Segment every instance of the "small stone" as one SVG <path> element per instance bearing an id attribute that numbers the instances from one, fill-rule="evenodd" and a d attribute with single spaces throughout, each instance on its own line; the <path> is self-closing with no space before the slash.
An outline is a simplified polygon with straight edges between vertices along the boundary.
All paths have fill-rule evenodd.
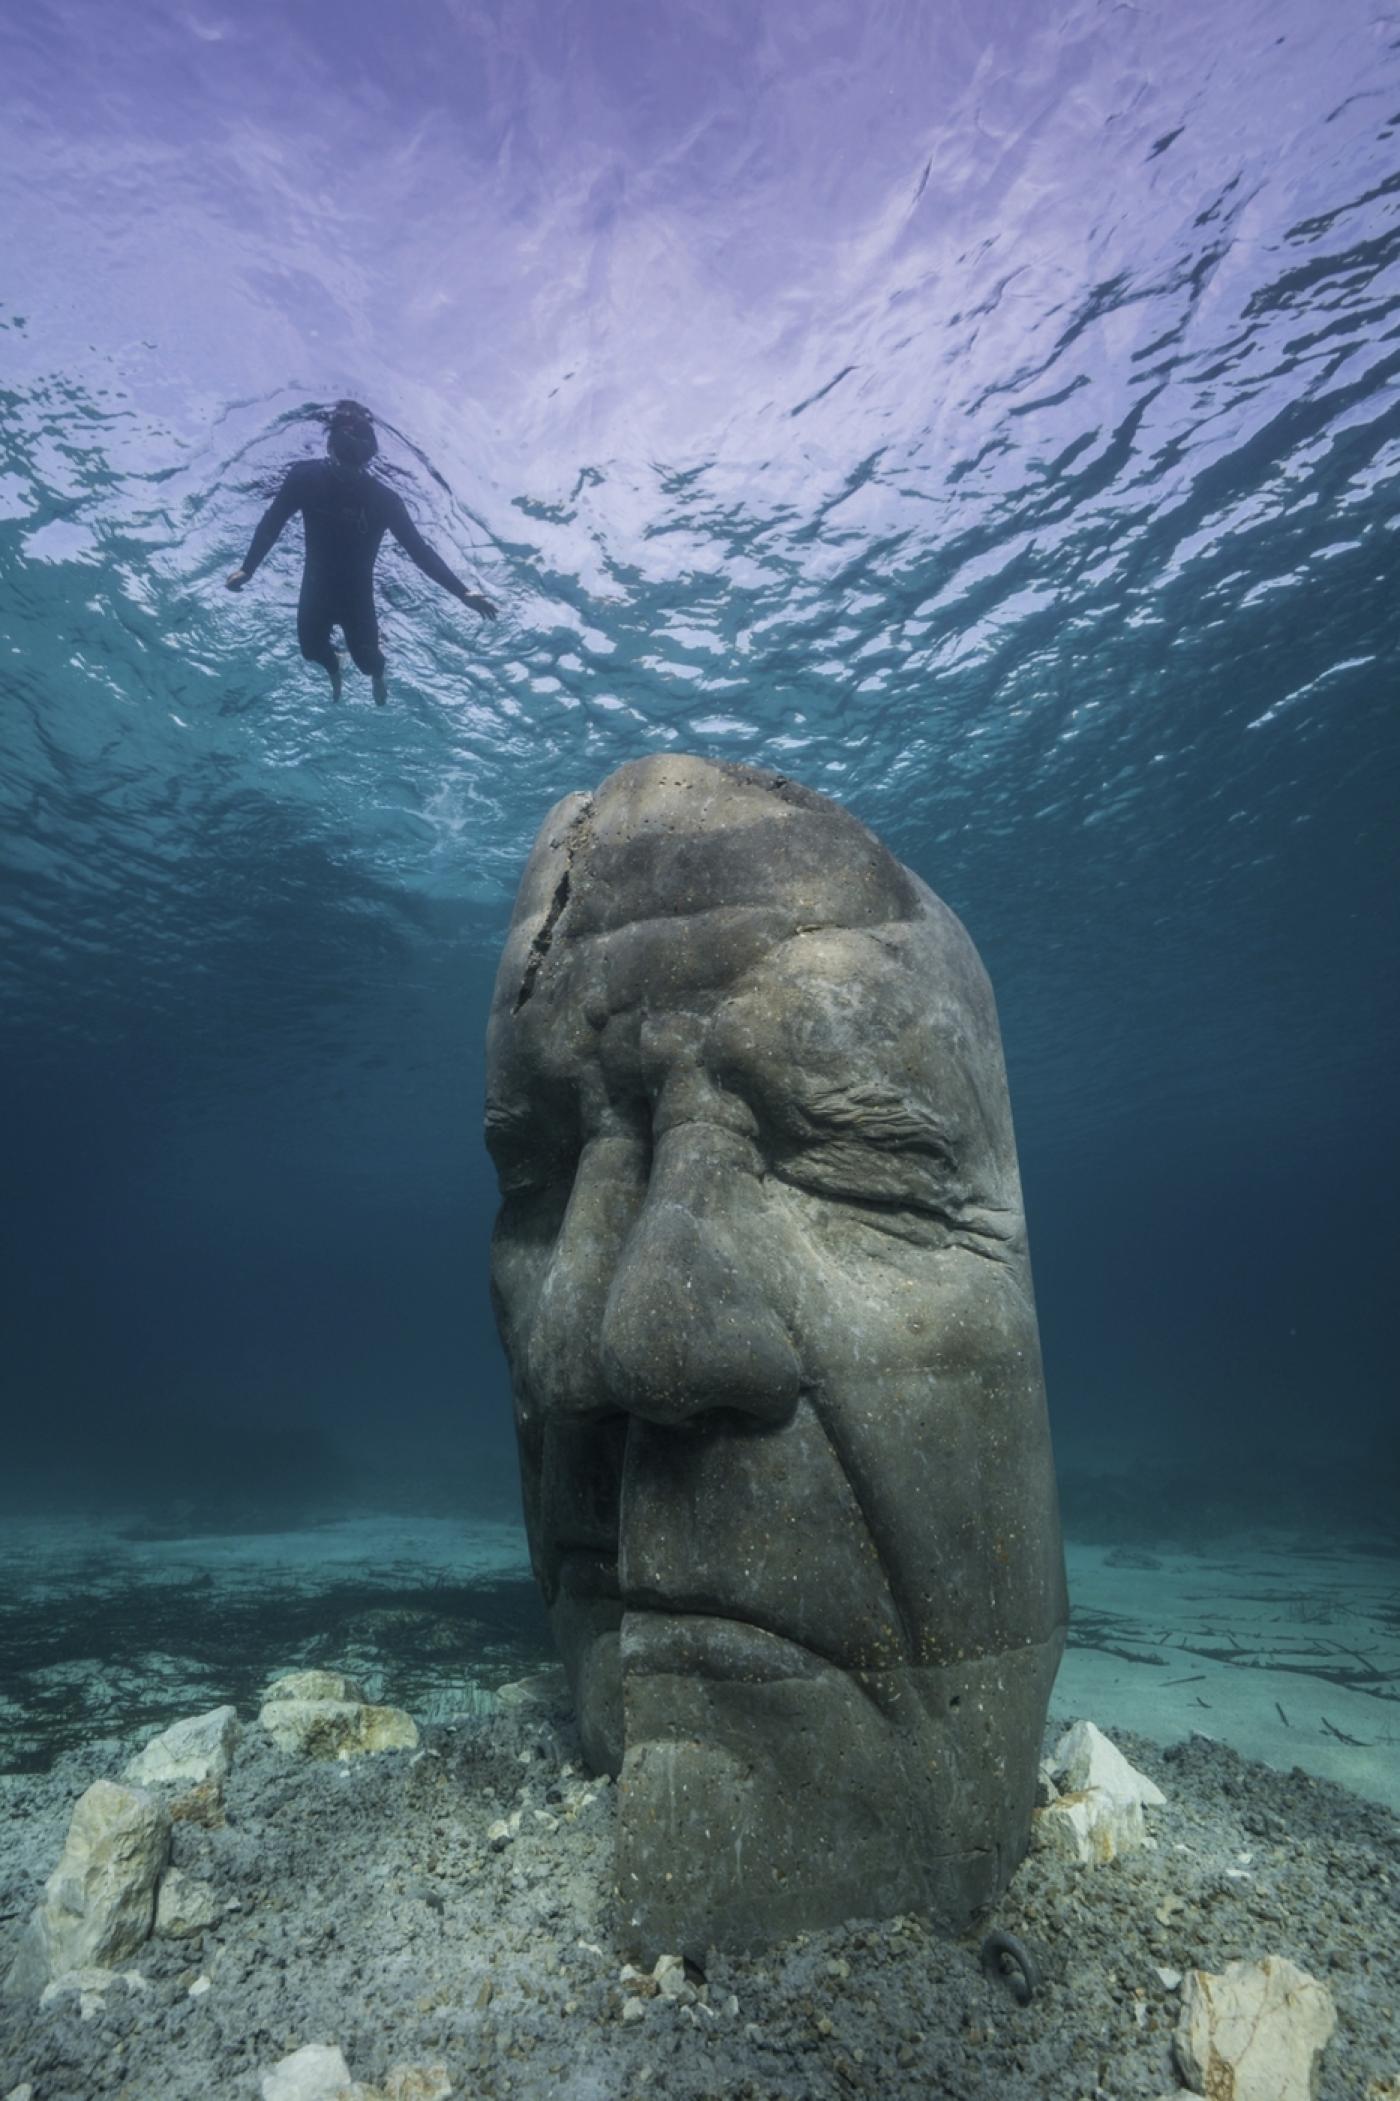
<path id="1" fill-rule="evenodd" d="M 1154 1972 L 1164 1989 L 1169 1992 L 1174 1992 L 1178 1990 L 1182 1981 L 1182 1973 L 1175 1968 L 1156 1966 Z"/>
<path id="2" fill-rule="evenodd" d="M 228 1704 L 199 1716 L 177 1722 L 149 1742 L 125 1767 L 125 1778 L 142 1786 L 184 1783 L 200 1785 L 211 1781 L 221 1783 L 227 1776 L 241 1733 L 235 1708 Z"/>
<path id="3" fill-rule="evenodd" d="M 261 2101 L 339 2101 L 343 2090 L 351 2084 L 349 2070 L 340 2048 L 322 2044 L 309 2044 L 282 2059 L 261 2077 Z"/>
<path id="4" fill-rule="evenodd" d="M 399 2065 L 391 2069 L 384 2082 L 382 2092 L 386 2101 L 451 2101 L 453 2087 L 445 2067 L 439 2064 L 428 2066 Z"/>
<path id="5" fill-rule="evenodd" d="M 488 1842 L 494 1852 L 500 1852 L 511 1842 L 512 1834 L 506 1821 L 498 1819 L 489 1826 L 486 1834 Z"/>
<path id="6" fill-rule="evenodd" d="M 188 1988 L 187 1996 L 193 1999 L 199 1998 L 208 1993 L 211 1988 L 211 1980 L 207 1974 L 201 1974 Z"/>
<path id="7" fill-rule="evenodd" d="M 188 1875 L 178 1868 L 170 1868 L 162 1879 L 157 1899 L 154 1927 L 155 1934 L 164 1937 L 181 1937 L 202 1931 L 216 1923 L 221 1913 L 220 1901 L 212 1887 Z"/>
<path id="8" fill-rule="evenodd" d="M 31 2083 L 26 2082 L 13 2088 L 5 2098 L 5 2101 L 33 2101 L 33 2088 Z"/>
<path id="9" fill-rule="evenodd" d="M 49 2006 L 67 1993 L 77 1993 L 82 2001 L 99 2001 L 115 1980 L 116 1972 L 103 1966 L 87 1965 L 61 1973 L 44 1987 L 39 2000 L 41 2008 Z M 83 2017 L 88 2019 L 89 2013 L 85 2010 Z"/>
<path id="10" fill-rule="evenodd" d="M 1311 2101 L 1316 2090 L 1317 2060 L 1336 2027 L 1336 2009 L 1325 1987 L 1286 1958 L 1268 1956 L 1259 1961 L 1230 1963 L 1219 1975 L 1196 1969 L 1187 1972 L 1182 1989 L 1182 2005 L 1173 2044 L 1178 2069 L 1186 2084 L 1202 2095 L 1226 2095 L 1229 2101 Z"/>
<path id="11" fill-rule="evenodd" d="M 624 2023 L 630 2024 L 643 2020 L 645 2013 L 645 2000 L 639 1996 L 631 1996 L 624 2002 L 621 2012 L 621 2018 Z"/>
<path id="12" fill-rule="evenodd" d="M 675 1999 L 694 1998 L 694 1992 L 686 1977 L 683 1957 L 677 1955 L 663 1955 L 658 1958 L 651 1974 L 652 1980 L 662 1996 Z"/>

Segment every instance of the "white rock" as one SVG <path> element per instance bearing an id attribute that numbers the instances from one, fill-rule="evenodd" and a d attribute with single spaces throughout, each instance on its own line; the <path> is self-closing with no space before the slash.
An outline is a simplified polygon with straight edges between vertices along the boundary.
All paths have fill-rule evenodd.
<path id="1" fill-rule="evenodd" d="M 645 2016 L 645 2001 L 639 1997 L 630 1997 L 624 2003 L 621 2010 L 621 2018 L 624 2023 L 631 2024 L 642 2020 Z"/>
<path id="2" fill-rule="evenodd" d="M 342 2090 L 350 2085 L 350 2074 L 343 2055 L 337 2046 L 310 2044 L 287 2056 L 261 2076 L 262 2101 L 338 2101 Z"/>
<path id="3" fill-rule="evenodd" d="M 154 1925 L 155 1934 L 164 1937 L 178 1937 L 199 1932 L 216 1923 L 221 1913 L 220 1901 L 212 1887 L 191 1877 L 178 1868 L 171 1867 L 162 1878 L 157 1898 Z"/>
<path id="4" fill-rule="evenodd" d="M 1054 1778 L 1066 1793 L 1097 1789 L 1115 1803 L 1163 1806 L 1167 1798 L 1150 1779 L 1135 1768 L 1091 1720 L 1080 1720 L 1063 1734 L 1056 1746 L 1051 1768 Z"/>
<path id="5" fill-rule="evenodd" d="M 401 1710 L 349 1700 L 279 1696 L 263 1705 L 258 1719 L 280 1749 L 311 1758 L 338 1757 L 342 1759 L 387 1750 L 416 1748 L 419 1740 L 417 1728 L 411 1717 Z"/>
<path id="6" fill-rule="evenodd" d="M 1116 1802 L 1097 1789 L 1064 1795 L 1044 1809 L 1033 1811 L 1032 1833 L 1035 1844 L 1071 1865 L 1102 1865 L 1124 1853 L 1139 1850 L 1149 1844 L 1140 1804 Z"/>
<path id="7" fill-rule="evenodd" d="M 47 1883 L 44 1898 L 31 1919 L 4 1985 L 10 1996 L 38 1994 L 49 1980 L 74 1970 L 110 1964 L 139 1946 L 149 1935 L 153 1921 L 157 1883 L 170 1854 L 170 1818 L 163 1804 L 150 1794 L 103 1779 L 90 1786 L 75 1806 L 62 1857 Z"/>
<path id="8" fill-rule="evenodd" d="M 174 1783 L 221 1782 L 226 1779 L 241 1732 L 235 1708 L 229 1705 L 180 1721 L 155 1737 L 125 1766 L 125 1778 L 139 1785 L 146 1786 Z"/>
<path id="9" fill-rule="evenodd" d="M 363 1703 L 366 1696 L 357 1683 L 342 1673 L 313 1669 L 284 1675 L 271 1682 L 263 1696 L 263 1705 L 283 1700 L 330 1700 Z"/>
<path id="10" fill-rule="evenodd" d="M 662 1955 L 657 1960 L 651 1974 L 663 1997 L 688 2000 L 695 1998 L 695 1991 L 686 1978 L 683 1958 L 678 1955 Z"/>
<path id="11" fill-rule="evenodd" d="M 1164 1989 L 1170 1992 L 1175 1992 L 1179 1987 L 1182 1981 L 1182 1973 L 1174 1968 L 1169 1967 L 1157 1966 L 1154 1971 Z"/>
<path id="12" fill-rule="evenodd" d="M 33 2088 L 31 2083 L 26 2082 L 13 2088 L 5 2098 L 5 2101 L 33 2101 Z"/>
<path id="13" fill-rule="evenodd" d="M 188 1987 L 188 1997 L 193 1998 L 199 1998 L 207 1994 L 211 1988 L 211 1980 L 206 1974 L 202 1974 Z"/>
<path id="14" fill-rule="evenodd" d="M 1228 2096 L 1228 2101 L 1311 2101 L 1316 2092 L 1319 2056 L 1336 2027 L 1336 2009 L 1325 1987 L 1286 1958 L 1268 1956 L 1259 1961 L 1230 1963 L 1218 1976 L 1195 1968 L 1187 1973 L 1182 1989 L 1182 2009 L 1173 2041 L 1177 2067 L 1184 2081 L 1199 2094 Z"/>

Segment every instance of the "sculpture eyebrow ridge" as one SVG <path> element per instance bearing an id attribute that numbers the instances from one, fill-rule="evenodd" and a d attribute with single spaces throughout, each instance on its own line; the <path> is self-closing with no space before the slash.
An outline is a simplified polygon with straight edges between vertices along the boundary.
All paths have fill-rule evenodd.
<path id="1" fill-rule="evenodd" d="M 874 1081 L 850 1087 L 829 1087 L 800 1094 L 797 1105 L 805 1120 L 833 1132 L 855 1132 L 877 1146 L 946 1153 L 951 1147 L 951 1134 L 935 1116 L 913 1104 L 895 1088 Z"/>

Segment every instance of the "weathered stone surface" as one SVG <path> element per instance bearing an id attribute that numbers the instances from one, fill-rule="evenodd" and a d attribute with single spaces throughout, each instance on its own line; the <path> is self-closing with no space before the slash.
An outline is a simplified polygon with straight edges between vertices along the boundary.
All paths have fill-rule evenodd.
<path id="1" fill-rule="evenodd" d="M 364 1692 L 355 1681 L 341 1673 L 316 1668 L 282 1675 L 270 1683 L 263 1697 L 263 1704 L 281 1700 L 325 1700 L 360 1703 L 364 1701 Z"/>
<path id="2" fill-rule="evenodd" d="M 1268 1956 L 1259 1961 L 1230 1963 L 1219 1975 L 1196 1969 L 1188 1971 L 1182 1985 L 1182 2007 L 1173 2043 L 1178 2069 L 1188 2088 L 1212 2101 L 1312 2101 L 1317 2092 L 1320 2055 L 1336 2026 L 1336 2009 L 1325 1987 L 1286 1958 Z"/>
<path id="3" fill-rule="evenodd" d="M 1148 1842 L 1140 1803 L 1117 1801 L 1095 1789 L 1061 1795 L 1055 1802 L 1034 1811 L 1032 1833 L 1034 1843 L 1070 1865 L 1104 1865 L 1121 1854 L 1142 1849 Z"/>
<path id="4" fill-rule="evenodd" d="M 261 2077 L 262 2101 L 338 2101 L 351 2083 L 349 2069 L 340 2048 L 331 2045 L 309 2044 L 285 2057 Z"/>
<path id="5" fill-rule="evenodd" d="M 401 1710 L 349 1700 L 280 1698 L 263 1706 L 259 1720 L 279 1748 L 305 1757 L 342 1759 L 388 1750 L 417 1747 L 419 1736 L 413 1719 Z"/>
<path id="6" fill-rule="evenodd" d="M 685 757 L 639 761 L 550 813 L 527 866 L 497 981 L 489 1036 L 487 1128 L 504 1198 L 492 1255 L 497 1312 L 514 1376 L 528 1534 L 592 1765 L 620 1775 L 618 1877 L 633 1946 L 645 1955 L 749 1944 L 846 1917 L 925 1909 L 959 1928 L 998 1895 L 1027 1845 L 1041 1728 L 1067 1618 L 1063 1566 L 1015 1152 L 993 998 L 970 941 L 952 914 L 844 810 L 776 775 Z"/>
<path id="7" fill-rule="evenodd" d="M 170 1822 L 166 1808 L 151 1794 L 102 1779 L 89 1788 L 75 1806 L 62 1857 L 51 1876 L 4 1985 L 10 1995 L 38 1994 L 50 1980 L 77 1969 L 108 1967 L 139 1946 L 151 1932 L 157 1883 L 169 1856 Z"/>
<path id="8" fill-rule="evenodd" d="M 125 1778 L 140 1786 L 180 1783 L 195 1786 L 210 1782 L 220 1783 L 226 1778 L 241 1733 L 236 1710 L 228 1704 L 199 1716 L 179 1721 L 153 1739 L 126 1765 Z"/>
<path id="9" fill-rule="evenodd" d="M 154 1923 L 154 1932 L 161 1937 L 182 1937 L 199 1932 L 216 1923 L 222 1913 L 218 1895 L 211 1886 L 188 1875 L 178 1868 L 172 1867 L 163 1875 L 158 1892 Z"/>

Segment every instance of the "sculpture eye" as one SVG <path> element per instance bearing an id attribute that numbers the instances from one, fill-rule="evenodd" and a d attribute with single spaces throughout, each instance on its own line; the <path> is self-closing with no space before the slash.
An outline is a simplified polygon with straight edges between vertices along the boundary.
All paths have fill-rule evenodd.
<path id="1" fill-rule="evenodd" d="M 488 1104 L 485 1121 L 486 1144 L 497 1172 L 499 1186 L 503 1197 L 519 1197 L 571 1183 L 578 1160 L 578 1143 L 574 1117 L 542 1103 L 533 1106 Z"/>

